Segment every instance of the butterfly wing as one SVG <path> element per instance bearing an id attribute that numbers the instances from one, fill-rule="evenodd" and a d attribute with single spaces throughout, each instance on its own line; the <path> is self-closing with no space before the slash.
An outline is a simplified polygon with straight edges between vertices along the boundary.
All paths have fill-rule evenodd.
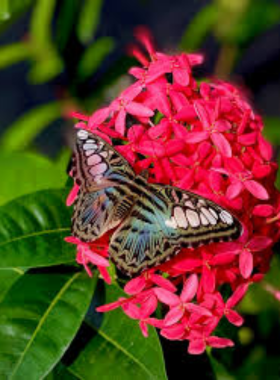
<path id="1" fill-rule="evenodd" d="M 118 186 L 119 184 L 126 183 L 130 180 L 134 179 L 135 173 L 129 164 L 113 147 L 100 137 L 85 130 L 80 129 L 77 133 L 77 140 L 76 147 L 73 158 L 73 167 L 72 171 L 75 181 L 87 191 L 91 191 L 111 186 Z"/>
<path id="2" fill-rule="evenodd" d="M 142 196 L 134 205 L 128 219 L 125 220 L 115 232 L 110 243 L 110 253 L 113 260 L 122 271 L 129 275 L 135 275 L 147 268 L 161 264 L 175 255 L 183 247 L 193 247 L 214 242 L 230 240 L 239 237 L 241 230 L 241 226 L 237 219 L 219 205 L 193 193 L 169 186 L 149 185 L 150 194 Z"/>
<path id="3" fill-rule="evenodd" d="M 80 185 L 80 189 L 77 200 L 74 207 L 74 211 L 72 219 L 72 234 L 83 241 L 92 241 L 100 237 L 109 230 L 117 226 L 127 214 L 129 212 L 133 202 L 129 192 L 129 182 L 136 176 L 126 160 L 105 141 L 99 137 L 84 130 L 79 130 L 77 134 L 77 142 L 73 160 L 72 174 L 76 182 Z"/>

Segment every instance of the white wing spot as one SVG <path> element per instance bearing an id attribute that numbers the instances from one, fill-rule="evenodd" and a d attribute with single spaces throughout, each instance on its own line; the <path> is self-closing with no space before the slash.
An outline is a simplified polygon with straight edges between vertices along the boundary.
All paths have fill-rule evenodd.
<path id="1" fill-rule="evenodd" d="M 196 212 L 192 210 L 188 209 L 186 212 L 186 215 L 191 226 L 194 227 L 198 227 L 200 224 L 200 220 L 198 215 L 197 212 Z"/>
<path id="2" fill-rule="evenodd" d="M 87 160 L 87 164 L 90 166 L 96 165 L 100 163 L 102 160 L 100 156 L 96 154 L 94 154 L 90 156 Z"/>
<path id="3" fill-rule="evenodd" d="M 202 225 L 206 226 L 209 225 L 209 221 L 208 220 L 205 216 L 205 215 L 201 213 L 200 216 L 200 220 L 201 218 Z"/>
<path id="4" fill-rule="evenodd" d="M 85 143 L 83 146 L 84 150 L 95 150 L 97 149 L 97 145 L 92 143 Z"/>
<path id="5" fill-rule="evenodd" d="M 108 152 L 106 151 L 104 151 L 100 153 L 101 156 L 105 158 L 109 157 L 108 156 Z"/>
<path id="6" fill-rule="evenodd" d="M 229 225 L 233 224 L 234 221 L 232 216 L 227 211 L 223 210 L 220 214 L 221 220 L 225 223 Z"/>
<path id="7" fill-rule="evenodd" d="M 179 204 L 179 200 L 175 190 L 173 189 L 171 193 L 173 198 L 177 204 L 178 202 Z"/>
<path id="8" fill-rule="evenodd" d="M 185 215 L 184 210 L 180 207 L 175 207 L 174 212 L 175 219 L 179 227 L 186 228 L 188 227 L 188 222 Z"/>
<path id="9" fill-rule="evenodd" d="M 203 208 L 202 206 L 201 211 L 209 221 L 211 225 L 213 225 L 217 224 L 217 218 L 216 220 L 212 214 L 211 214 L 209 210 L 204 207 Z"/>
<path id="10" fill-rule="evenodd" d="M 182 198 L 184 200 L 190 199 L 189 198 L 189 196 L 187 194 L 183 193 Z"/>
<path id="11" fill-rule="evenodd" d="M 90 156 L 96 152 L 93 150 L 87 150 L 86 149 L 85 154 L 87 157 Z"/>
<path id="12" fill-rule="evenodd" d="M 206 204 L 205 200 L 203 199 L 199 199 L 198 204 L 200 206 L 205 206 Z"/>
<path id="13" fill-rule="evenodd" d="M 195 208 L 194 204 L 189 200 L 185 202 L 185 206 L 194 210 Z"/>
<path id="14" fill-rule="evenodd" d="M 218 215 L 214 209 L 210 208 L 208 209 L 212 214 L 217 220 L 219 218 Z"/>
<path id="15" fill-rule="evenodd" d="M 177 224 L 174 217 L 171 217 L 171 219 L 165 221 L 165 225 L 168 227 L 170 227 L 174 229 L 178 228 L 177 227 Z"/>
<path id="16" fill-rule="evenodd" d="M 90 173 L 94 176 L 99 175 L 97 174 L 101 174 L 105 172 L 107 168 L 107 165 L 105 163 L 101 163 L 101 164 L 93 166 L 90 170 Z"/>
<path id="17" fill-rule="evenodd" d="M 96 140 L 92 139 L 88 139 L 87 138 L 86 143 L 91 143 L 96 144 Z"/>
<path id="18" fill-rule="evenodd" d="M 88 132 L 86 130 L 80 129 L 79 131 L 78 129 L 77 136 L 78 138 L 82 140 L 86 140 L 88 137 Z"/>

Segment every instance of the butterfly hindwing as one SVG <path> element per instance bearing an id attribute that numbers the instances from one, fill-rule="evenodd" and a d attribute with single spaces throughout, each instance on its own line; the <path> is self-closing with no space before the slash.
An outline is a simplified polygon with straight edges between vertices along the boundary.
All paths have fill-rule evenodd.
<path id="1" fill-rule="evenodd" d="M 77 203 L 75 205 L 72 221 L 72 233 L 82 241 L 94 241 L 119 224 L 127 215 L 130 211 L 132 204 L 128 197 L 124 196 L 119 187 L 110 187 L 108 188 L 99 190 L 95 192 L 83 192 L 79 195 Z"/>
<path id="2" fill-rule="evenodd" d="M 129 275 L 136 275 L 148 267 L 156 266 L 170 258 L 180 249 L 180 244 L 176 244 L 175 240 L 177 234 L 174 229 L 165 224 L 165 220 L 171 217 L 167 204 L 158 197 L 154 196 L 154 201 L 148 200 L 145 196 L 141 196 L 136 202 L 129 217 L 124 221 L 114 233 L 111 239 L 109 250 L 110 256 L 120 270 Z"/>
<path id="3" fill-rule="evenodd" d="M 116 231 L 111 239 L 110 250 L 111 256 L 121 270 L 131 275 L 136 274 L 149 267 L 161 264 L 175 255 L 183 247 L 193 247 L 214 242 L 230 240 L 239 236 L 241 229 L 240 223 L 227 211 L 213 202 L 190 192 L 169 186 L 147 185 L 146 193 L 134 205 L 128 220 L 124 221 Z M 150 193 L 147 197 L 147 188 Z"/>

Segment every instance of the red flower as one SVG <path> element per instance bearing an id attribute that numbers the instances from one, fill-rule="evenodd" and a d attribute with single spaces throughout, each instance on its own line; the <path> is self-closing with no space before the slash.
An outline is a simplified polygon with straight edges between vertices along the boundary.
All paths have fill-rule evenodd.
<path id="1" fill-rule="evenodd" d="M 119 142 L 115 147 L 130 163 L 137 173 L 146 170 L 149 174 L 148 181 L 176 186 L 193 191 L 223 206 L 233 213 L 242 223 L 244 232 L 238 240 L 226 243 L 217 243 L 194 249 L 183 249 L 175 258 L 128 281 L 124 288 L 127 296 L 98 308 L 101 313 L 120 307 L 129 317 L 137 320 L 144 335 L 148 336 L 148 324 L 160 329 L 160 334 L 169 339 L 189 341 L 189 354 L 203 353 L 206 347 L 229 347 L 234 344 L 231 340 L 213 335 L 221 319 L 225 317 L 235 326 L 240 326 L 244 319 L 234 309 L 245 295 L 250 283 L 260 281 L 269 267 L 273 244 L 280 238 L 280 196 L 274 184 L 277 166 L 272 160 L 272 146 L 262 137 L 263 124 L 260 116 L 256 115 L 241 91 L 231 84 L 221 81 L 196 83 L 192 73 L 192 66 L 202 63 L 202 55 L 186 54 L 168 55 L 157 52 L 148 31 L 142 28 L 137 31 L 137 38 L 146 48 L 148 57 L 136 46 L 129 49 L 144 67 L 133 67 L 129 72 L 136 80 L 107 107 L 97 110 L 90 117 L 74 114 L 81 120 L 75 127 L 91 130 L 107 141 L 117 138 Z M 77 262 L 83 265 L 90 276 L 92 266 L 97 266 L 105 281 L 110 282 L 108 271 L 108 251 L 109 237 L 108 235 L 90 243 L 83 243 L 74 237 L 66 240 L 77 245 Z M 79 184 L 75 184 L 67 199 L 68 206 L 74 202 L 79 192 Z M 224 284 L 231 286 L 232 294 L 226 300 L 222 290 Z M 267 284 L 266 289 L 279 299 L 279 291 Z M 155 318 L 155 311 L 160 303 L 163 314 L 160 319 Z"/>

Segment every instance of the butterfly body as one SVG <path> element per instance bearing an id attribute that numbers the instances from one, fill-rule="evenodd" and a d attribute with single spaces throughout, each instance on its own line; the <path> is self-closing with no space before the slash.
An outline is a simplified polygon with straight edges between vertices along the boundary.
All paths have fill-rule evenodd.
<path id="1" fill-rule="evenodd" d="M 227 241 L 238 237 L 241 232 L 241 226 L 237 219 L 224 209 L 215 203 L 196 194 L 175 187 L 148 183 L 147 179 L 141 175 L 136 175 L 126 160 L 107 143 L 99 137 L 91 134 L 84 130 L 79 130 L 74 160 L 73 176 L 80 185 L 80 192 L 76 202 L 73 216 L 72 233 L 82 241 L 90 242 L 99 238 L 111 229 L 116 228 L 111 237 L 109 249 L 110 257 L 123 272 L 129 275 L 135 275 L 150 267 L 158 265 L 173 257 L 183 247 L 195 247 L 199 245 L 219 241 Z"/>

